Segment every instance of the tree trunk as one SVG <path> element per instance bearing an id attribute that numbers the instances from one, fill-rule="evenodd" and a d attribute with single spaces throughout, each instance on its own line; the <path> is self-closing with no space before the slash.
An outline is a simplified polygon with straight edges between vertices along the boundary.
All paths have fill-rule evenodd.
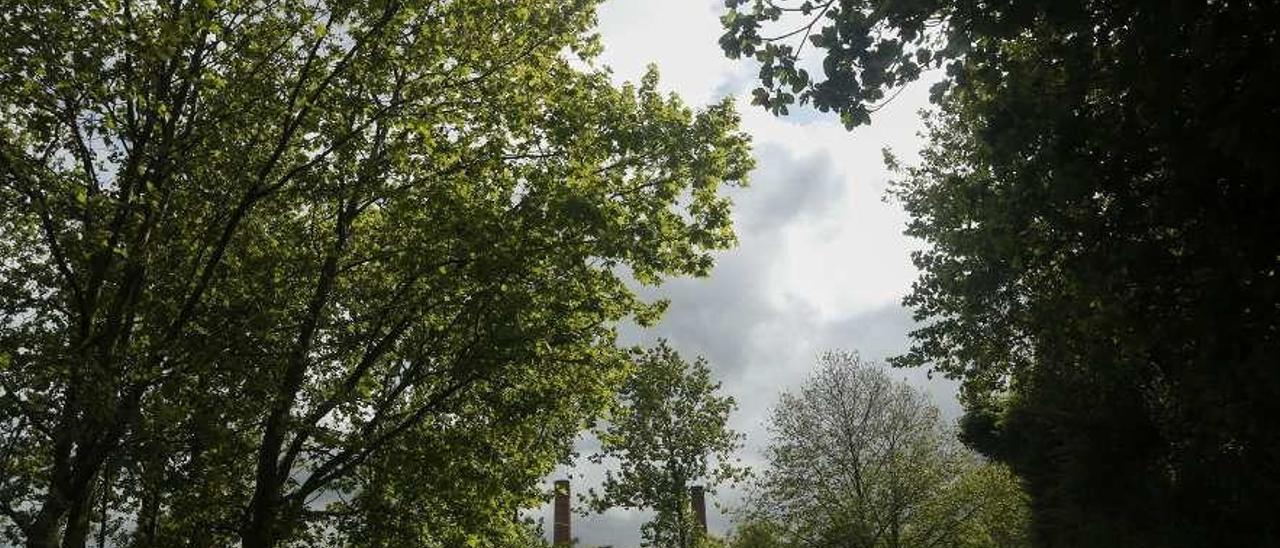
<path id="1" fill-rule="evenodd" d="M 140 545 L 147 546 L 154 546 L 158 529 L 160 495 L 154 486 L 148 486 L 145 491 L 140 505 L 137 530 L 134 535 Z"/>
<path id="2" fill-rule="evenodd" d="M 76 499 L 69 509 L 67 517 L 65 530 L 61 544 L 62 548 L 84 548 L 87 542 L 90 525 L 90 519 L 92 508 L 91 488 L 86 488 L 83 493 L 76 493 Z"/>
<path id="3" fill-rule="evenodd" d="M 69 533 L 74 533 L 77 529 L 76 521 L 82 521 L 86 534 L 92 481 L 80 486 L 74 480 L 72 460 L 64 458 L 55 458 L 55 468 L 52 474 L 49 490 L 27 534 L 27 545 L 31 548 L 57 548 L 63 536 L 61 530 L 65 521 Z M 93 459 L 79 458 L 87 461 L 81 465 L 93 465 Z M 85 538 L 82 534 L 79 539 L 80 544 L 72 546 L 82 546 Z M 69 535 L 66 540 L 74 543 L 76 539 Z"/>
<path id="4" fill-rule="evenodd" d="M 252 501 L 250 521 L 241 532 L 242 548 L 273 548 L 291 535 L 299 517 L 297 506 L 281 497 L 277 487 L 267 494 L 268 500 Z"/>
<path id="5" fill-rule="evenodd" d="M 680 548 L 690 548 L 690 544 L 688 536 L 688 529 L 685 518 L 685 501 L 677 498 L 681 502 L 677 506 L 677 513 L 676 520 L 678 540 Z M 688 492 L 683 489 L 683 484 L 681 489 L 676 491 L 684 495 Z"/>
<path id="6" fill-rule="evenodd" d="M 275 528 L 275 510 L 268 503 L 253 503 L 253 512 L 249 524 L 242 533 L 242 548 L 270 548 L 274 546 L 275 542 L 273 529 Z"/>
<path id="7" fill-rule="evenodd" d="M 161 446 L 148 444 L 139 449 L 144 452 L 140 479 L 142 483 L 142 491 L 137 520 L 138 524 L 134 533 L 135 544 L 142 546 L 155 546 L 159 544 L 159 523 L 161 519 L 161 507 L 165 493 L 163 487 L 165 476 L 165 466 Z"/>
<path id="8" fill-rule="evenodd" d="M 52 450 L 52 467 L 49 478 L 48 490 L 26 535 L 29 548 L 57 548 L 60 538 L 60 530 L 63 520 L 71 505 L 69 494 L 73 469 L 72 450 L 75 444 L 76 436 L 75 428 L 78 424 L 76 410 L 75 386 L 72 386 L 62 410 L 55 430 L 54 443 Z"/>
<path id="9" fill-rule="evenodd" d="M 283 381 L 277 390 L 265 423 L 256 469 L 254 494 L 249 507 L 250 520 L 242 534 L 243 548 L 270 548 L 281 536 L 282 489 L 291 469 L 292 462 L 282 462 L 283 449 L 288 435 L 291 414 L 299 391 L 304 383 L 308 364 L 308 355 L 338 275 L 338 264 L 350 234 L 350 223 L 356 213 L 353 202 L 340 202 L 341 211 L 336 222 L 336 239 L 321 268 L 307 311 L 300 326 L 298 338 L 287 362 Z"/>
<path id="10" fill-rule="evenodd" d="M 104 471 L 104 475 L 102 485 L 102 494 L 101 509 L 97 542 L 97 548 L 104 548 L 106 544 L 106 538 L 108 531 L 109 512 L 113 470 L 113 466 L 108 466 Z"/>
<path id="11" fill-rule="evenodd" d="M 27 535 L 27 547 L 32 548 L 57 548 L 60 539 L 59 530 L 63 518 L 67 509 L 67 505 L 55 488 L 50 490 Z"/>

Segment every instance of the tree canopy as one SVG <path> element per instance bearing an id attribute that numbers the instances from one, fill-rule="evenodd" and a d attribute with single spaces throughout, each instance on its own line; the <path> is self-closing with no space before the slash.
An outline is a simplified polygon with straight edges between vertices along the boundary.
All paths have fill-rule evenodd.
<path id="1" fill-rule="evenodd" d="M 723 44 L 729 56 L 754 55 L 761 65 L 757 103 L 776 111 L 795 100 L 838 111 L 848 126 L 866 123 L 874 107 L 926 67 L 946 66 L 920 163 L 903 166 L 893 194 L 912 216 L 906 232 L 928 244 L 914 259 L 922 274 L 907 301 L 923 324 L 897 365 L 926 366 L 963 381 L 966 441 L 1013 466 L 1030 488 L 1039 539 L 1049 546 L 1180 546 L 1276 544 L 1280 533 L 1268 505 L 1280 492 L 1280 436 L 1271 417 L 1280 416 L 1280 268 L 1276 143 L 1280 119 L 1272 84 L 1280 75 L 1277 4 L 1242 1 L 1132 1 L 1066 2 L 1015 0 L 976 3 L 935 0 L 899 2 L 843 0 L 822 2 L 730 1 Z M 801 47 L 786 41 L 805 36 L 822 58 L 824 80 L 802 73 Z M 767 32 L 800 16 L 801 31 Z"/>
<path id="2" fill-rule="evenodd" d="M 605 407 L 626 368 L 626 353 L 614 347 L 614 323 L 626 316 L 648 324 L 663 307 L 639 300 L 618 276 L 624 270 L 641 283 L 709 272 L 710 252 L 734 243 L 723 185 L 742 185 L 751 166 L 747 140 L 728 101 L 697 111 L 659 92 L 653 71 L 637 85 L 617 86 L 592 61 L 595 0 L 411 0 L 284 2 L 54 2 L 0 2 L 0 349 L 0 523 L 7 541 L 35 546 L 83 546 L 92 534 L 122 545 L 263 546 L 319 543 L 401 546 L 497 545 L 521 531 L 509 516 L 537 499 L 536 480 L 566 455 L 575 432 Z"/>
<path id="3" fill-rule="evenodd" d="M 662 548 L 693 548 L 707 546 L 705 533 L 699 528 L 690 503 L 690 491 L 696 484 L 710 491 L 719 483 L 743 479 L 748 471 L 733 460 L 733 452 L 741 447 L 741 435 L 729 428 L 729 415 L 737 407 L 734 398 L 718 394 L 720 385 L 712 379 L 707 363 L 700 358 L 688 363 L 663 340 L 654 349 L 634 351 L 635 369 L 622 385 L 616 408 L 596 432 L 601 449 L 590 458 L 597 463 L 609 463 L 601 490 L 590 492 L 591 506 L 598 511 L 618 507 L 654 510 L 655 516 L 641 528 L 647 546 Z"/>
<path id="4" fill-rule="evenodd" d="M 765 453 L 768 462 L 742 510 L 743 532 L 737 536 L 738 545 L 754 542 L 785 546 L 891 548 L 907 546 L 1011 547 L 1026 546 L 1024 494 L 1006 467 L 986 463 L 962 445 L 926 395 L 851 352 L 830 352 L 822 355 L 817 369 L 797 391 L 782 394 L 767 423 L 772 439 Z"/>

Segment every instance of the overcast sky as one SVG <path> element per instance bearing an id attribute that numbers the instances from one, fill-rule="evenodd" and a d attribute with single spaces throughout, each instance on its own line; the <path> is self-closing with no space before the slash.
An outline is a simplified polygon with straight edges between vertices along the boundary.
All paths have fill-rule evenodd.
<path id="1" fill-rule="evenodd" d="M 911 86 L 875 116 L 872 126 L 845 132 L 834 115 L 811 112 L 780 119 L 749 105 L 749 91 L 754 85 L 754 66 L 724 58 L 717 44 L 724 0 L 609 0 L 600 11 L 600 31 L 606 48 L 601 62 L 613 68 L 616 81 L 638 81 L 649 63 L 657 64 L 664 89 L 680 94 L 689 105 L 702 106 L 729 95 L 736 97 L 745 128 L 753 137 L 757 166 L 749 188 L 732 192 L 739 246 L 718 256 L 717 265 L 709 278 L 671 281 L 645 295 L 667 297 L 672 302 L 660 326 L 647 330 L 624 329 L 624 343 L 648 344 L 663 336 L 688 359 L 700 355 L 708 359 L 725 392 L 735 397 L 740 407 L 731 424 L 747 436 L 743 461 L 759 464 L 761 448 L 769 441 L 761 424 L 781 390 L 793 387 L 812 370 L 817 354 L 826 349 L 850 349 L 876 360 L 905 351 L 912 319 L 899 303 L 916 275 L 908 256 L 915 243 L 901 234 L 906 217 L 899 206 L 882 199 L 889 177 L 881 161 L 881 148 L 888 147 L 908 162 L 920 147 L 918 110 L 927 106 L 927 82 Z M 584 546 L 612 545 L 619 548 L 639 546 L 639 527 L 647 517 L 637 512 L 613 511 L 602 516 L 574 519 L 574 534 Z M 892 374 L 927 390 L 948 417 L 958 413 L 953 384 L 939 379 L 927 380 L 923 371 L 894 370 Z M 598 471 L 584 465 L 556 471 L 555 477 L 572 476 L 574 491 L 582 490 L 598 478 Z M 721 509 L 709 507 L 712 533 L 723 534 L 732 524 Z M 737 500 L 737 490 L 723 488 L 708 501 L 730 506 Z M 591 440 L 583 440 L 579 450 L 590 451 Z M 542 510 L 549 531 L 550 509 Z"/>

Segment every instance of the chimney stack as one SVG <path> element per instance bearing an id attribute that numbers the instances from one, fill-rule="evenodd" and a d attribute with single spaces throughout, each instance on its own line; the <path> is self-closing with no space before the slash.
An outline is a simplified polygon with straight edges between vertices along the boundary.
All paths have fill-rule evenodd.
<path id="1" fill-rule="evenodd" d="M 555 485 L 553 536 L 553 546 L 571 546 L 570 499 L 570 482 L 566 480 L 556 480 Z"/>
<path id="2" fill-rule="evenodd" d="M 707 517 L 705 501 L 705 495 L 703 486 L 691 486 L 690 493 L 691 503 L 697 524 L 704 535 L 707 531 Z"/>

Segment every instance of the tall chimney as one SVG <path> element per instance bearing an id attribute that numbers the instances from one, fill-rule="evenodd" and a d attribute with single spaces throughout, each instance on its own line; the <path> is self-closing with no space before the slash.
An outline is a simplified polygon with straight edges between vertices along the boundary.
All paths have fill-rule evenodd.
<path id="1" fill-rule="evenodd" d="M 555 485 L 553 536 L 553 546 L 571 546 L 570 497 L 570 482 L 566 480 L 556 480 Z"/>
<path id="2" fill-rule="evenodd" d="M 707 531 L 707 518 L 704 489 L 702 485 L 691 487 L 690 492 L 691 503 L 697 524 L 704 535 Z"/>

